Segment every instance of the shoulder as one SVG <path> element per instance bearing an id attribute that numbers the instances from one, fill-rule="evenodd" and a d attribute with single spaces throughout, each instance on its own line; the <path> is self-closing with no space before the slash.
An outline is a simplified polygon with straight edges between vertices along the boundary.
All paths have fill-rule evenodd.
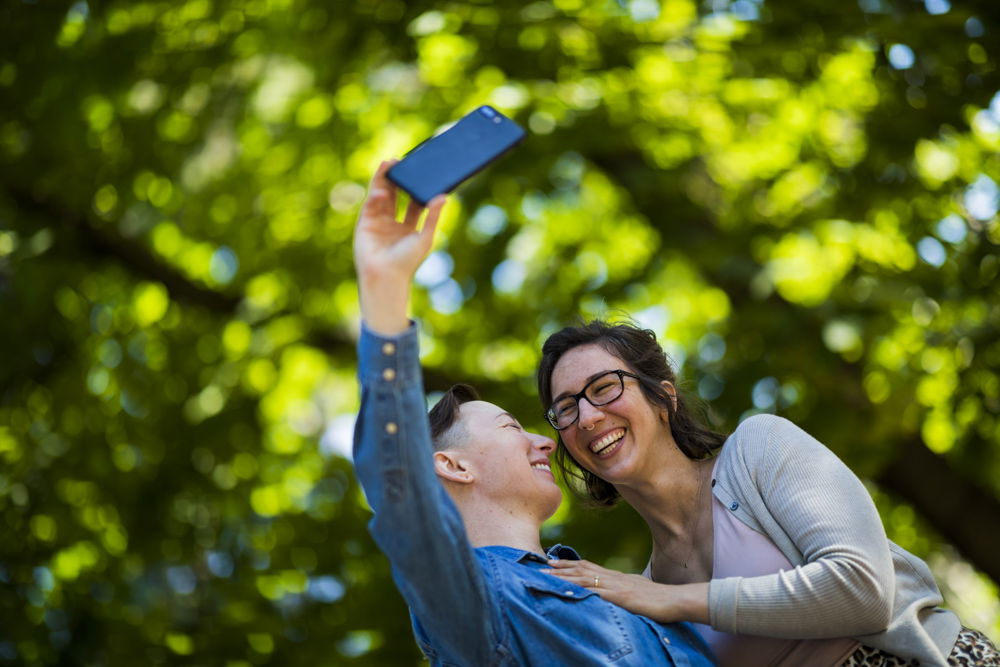
<path id="1" fill-rule="evenodd" d="M 742 440 L 747 440 L 766 439 L 772 430 L 784 424 L 794 425 L 786 419 L 776 415 L 763 413 L 765 414 L 755 414 L 745 419 L 739 424 L 730 437 Z"/>
<path id="2" fill-rule="evenodd" d="M 782 443 L 800 438 L 811 438 L 808 434 L 792 422 L 782 417 L 771 414 L 756 414 L 742 421 L 728 438 L 722 451 L 729 450 L 730 455 L 739 453 L 745 456 L 755 454 L 772 448 L 775 444 Z"/>
<path id="3" fill-rule="evenodd" d="M 730 439 L 744 447 L 752 447 L 766 444 L 775 445 L 790 444 L 807 446 L 820 444 L 814 437 L 790 420 L 773 414 L 756 414 L 741 422 L 727 441 L 727 446 Z"/>
<path id="4" fill-rule="evenodd" d="M 803 429 L 787 419 L 771 414 L 756 414 L 742 421 L 727 439 L 720 455 L 720 462 L 725 461 L 731 466 L 739 466 L 747 470 L 769 469 L 779 467 L 791 458 L 800 459 L 804 453 L 823 457 L 830 453 L 826 447 Z"/>

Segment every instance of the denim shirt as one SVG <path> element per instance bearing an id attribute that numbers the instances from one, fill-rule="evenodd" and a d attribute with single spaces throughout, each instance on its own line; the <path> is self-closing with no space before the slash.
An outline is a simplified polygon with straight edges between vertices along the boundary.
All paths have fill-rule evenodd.
<path id="1" fill-rule="evenodd" d="M 394 581 L 409 606 L 416 640 L 432 665 L 482 666 L 493 665 L 664 665 L 702 666 L 714 664 L 711 652 L 689 623 L 661 625 L 606 601 L 593 592 L 540 571 L 547 567 L 546 558 L 579 559 L 572 548 L 557 545 L 542 555 L 505 546 L 471 547 L 459 512 L 433 471 L 431 442 L 419 361 L 416 327 L 412 326 L 396 337 L 380 337 L 364 327 L 358 345 L 362 401 L 354 437 L 354 468 L 375 515 L 368 526 L 378 546 L 390 560 Z"/>

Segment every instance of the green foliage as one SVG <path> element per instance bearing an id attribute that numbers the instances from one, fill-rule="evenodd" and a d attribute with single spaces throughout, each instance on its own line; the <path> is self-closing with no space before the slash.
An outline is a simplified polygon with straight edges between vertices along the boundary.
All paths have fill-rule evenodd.
<path id="1" fill-rule="evenodd" d="M 429 391 L 463 380 L 542 430 L 532 374 L 544 336 L 575 318 L 628 312 L 662 336 L 691 390 L 709 401 L 722 428 L 760 410 L 786 414 L 830 445 L 873 485 L 891 537 L 929 559 L 964 621 L 1000 637 L 995 581 L 1000 580 L 1000 546 L 987 534 L 1000 506 L 1000 301 L 998 291 L 1000 111 L 996 4 L 862 0 L 859 4 L 665 1 L 444 2 L 275 0 L 15 2 L 0 7 L 0 609 L 0 662 L 43 664 L 414 664 L 419 658 L 385 561 L 366 534 L 367 508 L 344 457 L 357 400 L 353 343 L 358 314 L 349 245 L 354 218 L 374 166 L 481 103 L 494 104 L 531 130 L 526 144 L 462 188 L 446 212 L 439 245 L 415 295 Z M 640 522 L 626 507 L 601 516 L 567 503 L 545 532 L 619 568 L 641 569 L 649 546 Z M 927 465 L 904 466 L 914 447 L 940 454 Z M 936 491 L 943 485 L 972 494 L 956 507 Z"/>

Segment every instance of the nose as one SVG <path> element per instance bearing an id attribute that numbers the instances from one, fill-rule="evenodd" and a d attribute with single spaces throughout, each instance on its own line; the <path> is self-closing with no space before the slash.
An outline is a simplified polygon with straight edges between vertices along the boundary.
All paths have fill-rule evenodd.
<path id="1" fill-rule="evenodd" d="M 556 446 L 554 441 L 550 438 L 546 436 L 538 434 L 532 434 L 532 446 L 536 449 L 544 453 L 549 457 L 555 449 Z"/>
<path id="2" fill-rule="evenodd" d="M 578 403 L 578 416 L 577 425 L 585 430 L 589 430 L 593 429 L 594 425 L 603 419 L 604 414 L 601 409 L 594 406 L 583 397 Z"/>

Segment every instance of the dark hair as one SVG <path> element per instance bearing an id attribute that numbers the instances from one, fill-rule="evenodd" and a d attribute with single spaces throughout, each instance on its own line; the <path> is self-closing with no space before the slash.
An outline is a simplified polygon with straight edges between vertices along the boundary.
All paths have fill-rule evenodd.
<path id="1" fill-rule="evenodd" d="M 430 430 L 434 451 L 439 451 L 458 445 L 457 438 L 446 437 L 458 418 L 461 404 L 480 399 L 477 392 L 472 386 L 465 384 L 456 384 L 446 391 L 442 398 L 437 402 L 429 412 Z"/>
<path id="2" fill-rule="evenodd" d="M 694 459 L 707 459 L 713 457 L 725 442 L 726 436 L 713 430 L 693 417 L 688 404 L 697 402 L 677 393 L 675 407 L 674 398 L 662 387 L 661 382 L 666 380 L 676 387 L 676 375 L 668 358 L 651 330 L 643 329 L 631 322 L 609 322 L 595 320 L 582 325 L 567 327 L 549 336 L 542 348 L 542 356 L 537 375 L 539 396 L 544 409 L 548 409 L 552 402 L 551 379 L 554 368 L 563 354 L 581 345 L 595 344 L 621 359 L 639 378 L 639 385 L 651 405 L 663 407 L 668 411 L 670 429 L 679 448 L 688 457 Z M 559 434 L 559 446 L 553 457 L 560 469 L 567 478 L 575 478 L 583 482 L 585 493 L 579 491 L 575 484 L 569 485 L 574 491 L 600 506 L 613 506 L 621 497 L 613 485 L 581 467 L 566 449 Z"/>

